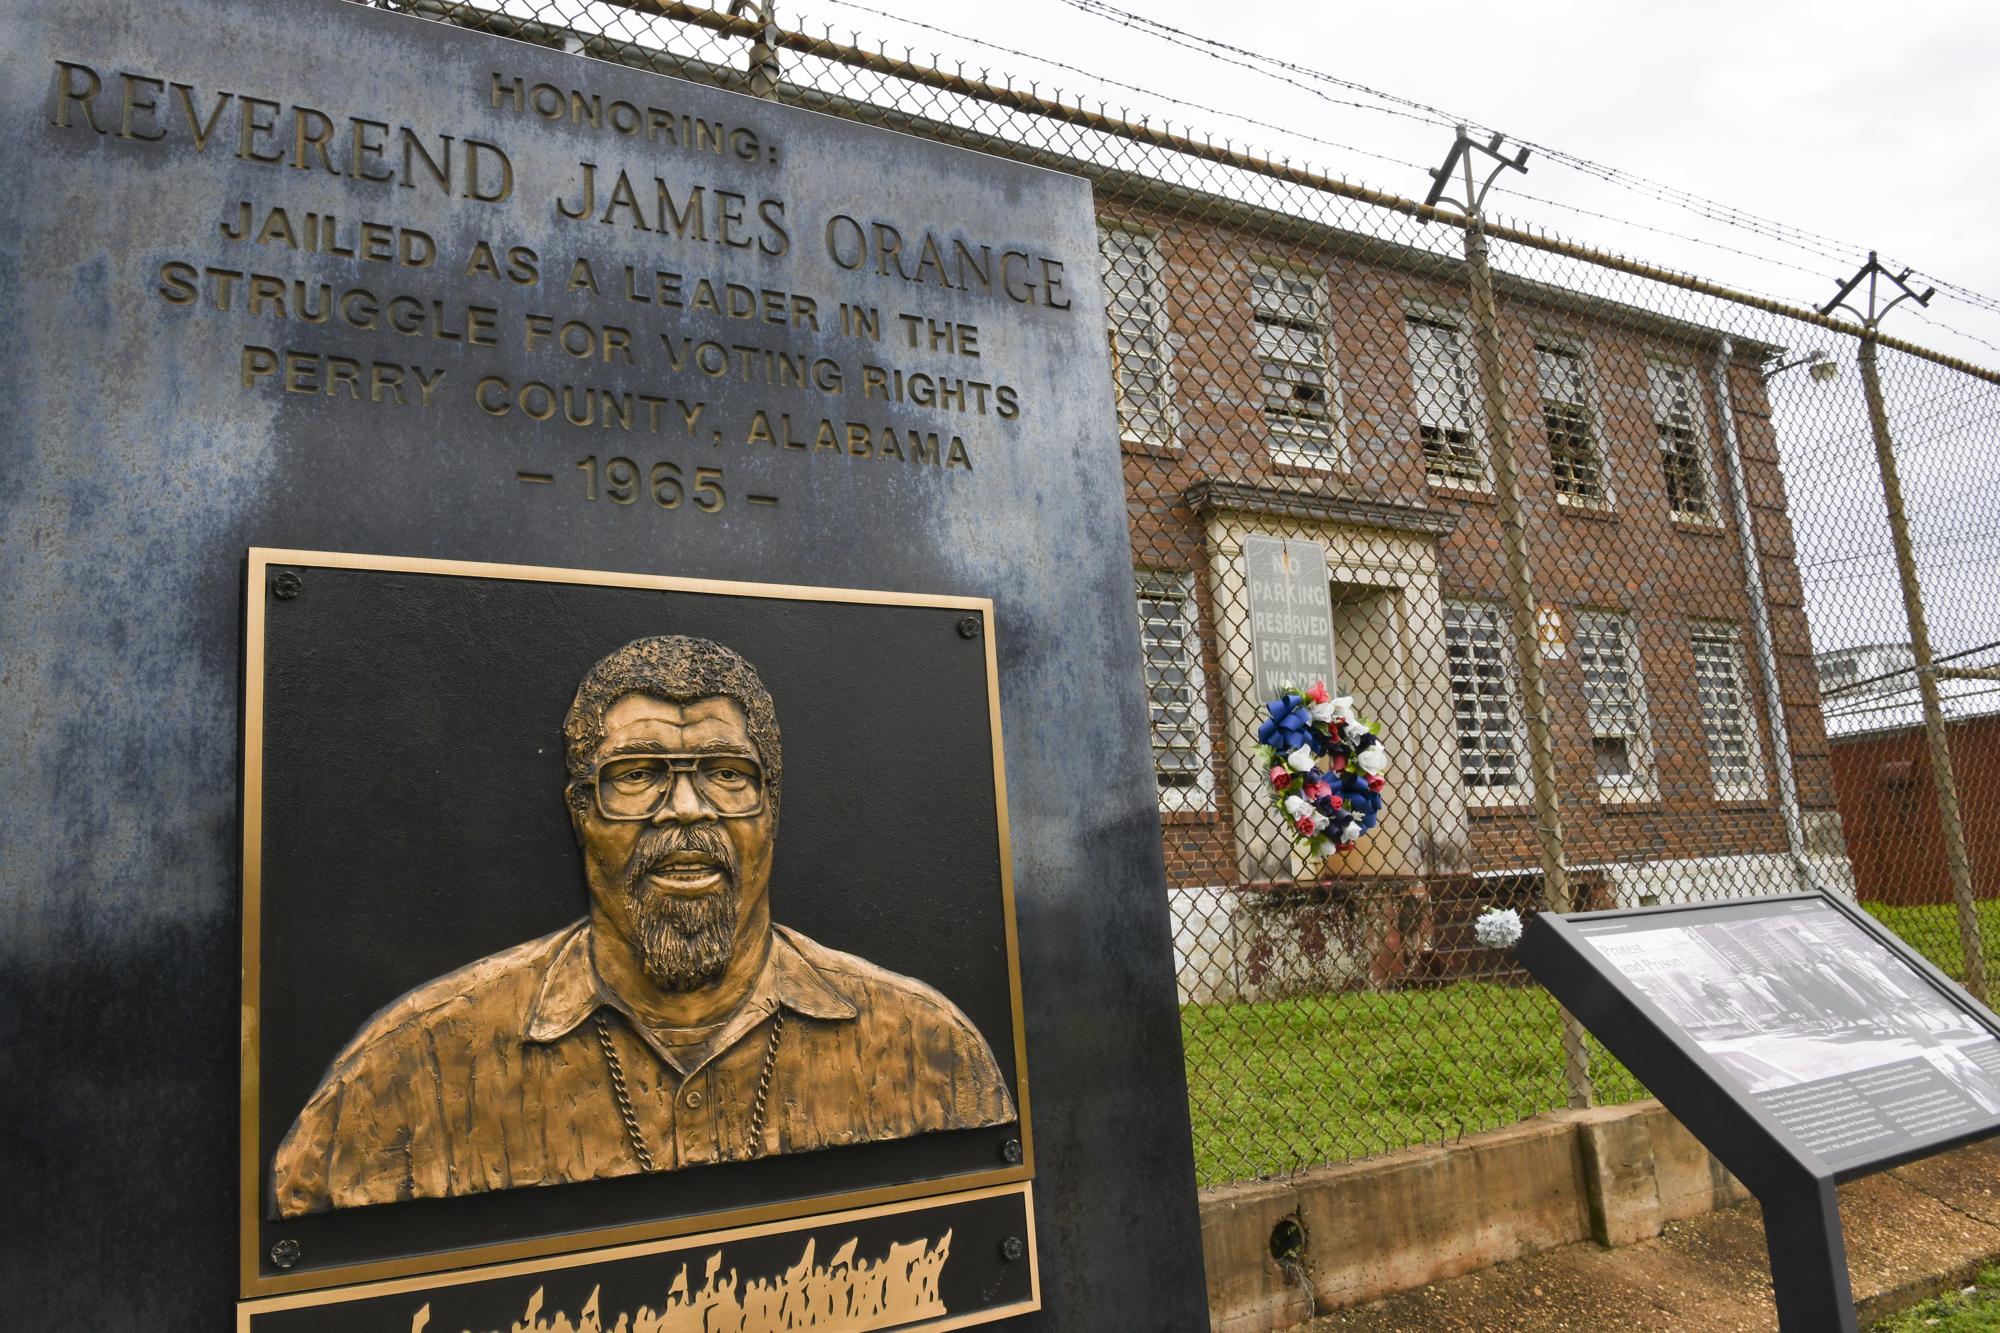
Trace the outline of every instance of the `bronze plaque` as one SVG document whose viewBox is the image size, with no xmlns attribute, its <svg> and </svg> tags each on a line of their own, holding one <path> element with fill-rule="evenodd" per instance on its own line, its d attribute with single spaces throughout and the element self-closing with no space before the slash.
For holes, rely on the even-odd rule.
<svg viewBox="0 0 2000 1333">
<path fill-rule="evenodd" d="M 467 1270 L 445 1276 L 391 1280 L 248 1303 L 239 1309 L 238 1333 L 613 1333 L 738 1333 L 812 1329 L 827 1333 L 942 1330 L 986 1323 L 1039 1308 L 1039 1274 L 1032 1249 L 1031 1186 L 1024 1184 L 782 1223 Z"/>
<path fill-rule="evenodd" d="M 733 1286 L 745 1328 L 917 1328 L 1033 1309 L 1029 1221 L 970 1223 L 898 1208 L 844 1245 L 825 1215 L 1012 1186 L 1033 1177 L 991 607 L 981 599 L 711 582 L 637 575 L 257 549 L 247 562 L 242 1269 L 247 1298 L 308 1291 L 351 1303 L 360 1284 L 505 1261 L 575 1270 L 580 1252 L 636 1244 L 619 1279 L 663 1330 L 677 1309 L 720 1309 L 721 1278 L 694 1261 L 742 1251 L 789 1320 L 810 1288 L 820 1322 L 770 1322 Z M 534 1316 L 474 1303 L 449 1326 L 541 1327 Z M 797 1239 L 844 1257 L 836 1274 L 800 1253 L 774 1257 Z M 834 1297 L 865 1259 L 874 1295 Z M 245 1312 L 314 1307 L 303 1297 Z"/>
</svg>

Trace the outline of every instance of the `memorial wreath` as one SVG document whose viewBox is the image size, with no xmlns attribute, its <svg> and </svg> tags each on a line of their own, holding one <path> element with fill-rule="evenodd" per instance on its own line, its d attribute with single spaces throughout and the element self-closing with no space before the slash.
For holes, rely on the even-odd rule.
<svg viewBox="0 0 2000 1333">
<path fill-rule="evenodd" d="M 1322 680 L 1303 690 L 1288 686 L 1265 706 L 1267 715 L 1259 729 L 1257 754 L 1268 775 L 1271 799 L 1291 830 L 1295 842 L 1306 856 L 1319 859 L 1352 849 L 1360 838 L 1377 827 L 1382 809 L 1388 753 L 1373 727 L 1356 716 L 1351 697 L 1330 697 Z"/>
</svg>

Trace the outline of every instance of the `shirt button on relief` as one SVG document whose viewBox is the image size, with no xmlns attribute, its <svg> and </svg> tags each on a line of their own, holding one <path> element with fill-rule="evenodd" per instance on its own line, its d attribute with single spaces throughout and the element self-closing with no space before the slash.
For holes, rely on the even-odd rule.
<svg viewBox="0 0 2000 1333">
<path fill-rule="evenodd" d="M 691 1109 L 698 1109 L 702 1104 L 704 1095 L 697 1089 L 692 1089 L 685 1093 L 683 1100 L 686 1106 Z"/>
</svg>

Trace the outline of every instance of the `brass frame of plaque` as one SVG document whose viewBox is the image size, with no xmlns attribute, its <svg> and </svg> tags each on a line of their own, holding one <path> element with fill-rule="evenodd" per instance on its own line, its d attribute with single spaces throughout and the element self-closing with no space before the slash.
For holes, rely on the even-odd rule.
<svg viewBox="0 0 2000 1333">
<path fill-rule="evenodd" d="M 330 1290 L 317 1290 L 238 1303 L 236 1333 L 253 1333 L 253 1319 L 258 1315 L 285 1310 L 343 1304 L 400 1294 L 418 1294 L 471 1283 L 554 1272 L 584 1264 L 607 1264 L 666 1252 L 719 1246 L 789 1230 L 795 1223 L 784 1221 L 666 1239 L 451 1272 L 357 1284 Z M 1026 1182 L 949 1195 L 944 1202 L 969 1202 L 1017 1193 L 1021 1198 L 1025 1217 L 1024 1261 L 1029 1275 L 1030 1295 L 1026 1300 L 894 1326 L 894 1333 L 940 1333 L 1031 1313 L 1042 1308 L 1032 1184 Z M 834 1226 L 909 1213 L 936 1206 L 941 1200 L 922 1199 L 814 1216 L 814 1225 Z"/>
<path fill-rule="evenodd" d="M 895 1211 L 1033 1180 L 1034 1164 L 992 604 L 990 599 L 711 580 L 574 569 L 253 547 L 248 551 L 245 641 L 241 1079 L 239 1093 L 239 1296 L 247 1300 L 404 1279 L 483 1265 L 565 1266 L 555 1257 L 636 1244 L 638 1253 L 684 1245 L 687 1237 L 762 1234 L 792 1221 Z M 978 618 L 983 644 L 1001 896 L 1021 1155 L 1017 1165 L 673 1218 L 664 1218 L 290 1273 L 267 1273 L 259 1253 L 266 1173 L 274 1145 L 260 1141 L 261 1098 L 264 763 L 267 598 L 274 568 L 364 571 L 521 582 L 669 591 L 712 596 L 960 610 Z M 921 1327 L 941 1330 L 997 1317 L 971 1315 Z M 683 786 L 668 778 L 670 795 Z"/>
</svg>

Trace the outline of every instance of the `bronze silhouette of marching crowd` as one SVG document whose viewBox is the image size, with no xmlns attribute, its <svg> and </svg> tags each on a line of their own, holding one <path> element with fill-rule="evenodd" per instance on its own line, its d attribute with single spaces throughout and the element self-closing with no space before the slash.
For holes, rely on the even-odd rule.
<svg viewBox="0 0 2000 1333">
<path fill-rule="evenodd" d="M 940 1273 L 949 1256 L 952 1234 L 949 1230 L 937 1241 L 896 1242 L 882 1260 L 857 1259 L 858 1238 L 849 1238 L 823 1266 L 814 1263 L 815 1243 L 809 1239 L 800 1260 L 780 1276 L 742 1282 L 736 1268 L 723 1273 L 723 1251 L 708 1256 L 700 1289 L 691 1289 L 688 1269 L 684 1264 L 659 1310 L 645 1305 L 606 1324 L 599 1287 L 593 1290 L 573 1322 L 565 1312 L 543 1313 L 544 1288 L 532 1294 L 522 1320 L 488 1333 L 778 1333 L 809 1329 L 817 1333 L 866 1333 L 948 1313 L 940 1294 Z M 431 1311 L 428 1303 L 413 1315 L 410 1333 L 448 1333 L 430 1327 Z"/>
</svg>

